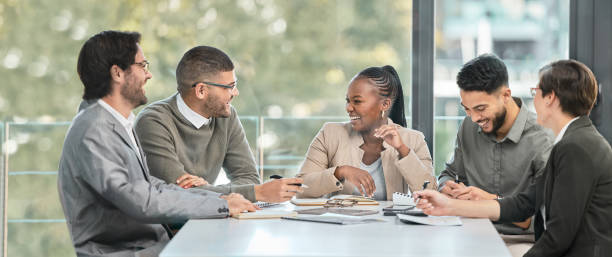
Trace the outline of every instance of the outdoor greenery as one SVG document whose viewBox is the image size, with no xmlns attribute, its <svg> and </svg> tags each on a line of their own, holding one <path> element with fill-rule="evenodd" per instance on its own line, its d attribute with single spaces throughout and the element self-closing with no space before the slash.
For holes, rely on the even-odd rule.
<svg viewBox="0 0 612 257">
<path fill-rule="evenodd" d="M 406 97 L 406 106 L 410 106 L 411 1 L 385 1 L 351 0 L 344 1 L 308 0 L 281 1 L 267 0 L 106 0 L 0 0 L 0 120 L 9 122 L 9 140 L 3 144 L 3 150 L 9 153 L 8 202 L 8 256 L 74 256 L 57 193 L 55 173 L 65 133 L 81 99 L 82 86 L 76 73 L 77 55 L 84 41 L 95 33 L 105 30 L 120 30 L 139 31 L 143 36 L 141 46 L 150 63 L 153 76 L 145 88 L 150 102 L 167 97 L 177 91 L 174 73 L 177 62 L 185 51 L 197 45 L 211 45 L 226 51 L 236 63 L 240 94 L 233 102 L 240 114 L 252 148 L 258 158 L 258 149 L 264 149 L 265 164 L 277 165 L 270 172 L 292 175 L 315 134 L 326 120 L 345 120 L 344 101 L 346 87 L 352 76 L 366 67 L 390 64 L 396 67 L 402 80 Z M 264 131 L 259 131 L 259 117 L 266 117 Z M 312 116 L 326 116 L 319 119 Z"/>
<path fill-rule="evenodd" d="M 235 61 L 240 93 L 232 102 L 239 114 L 257 162 L 263 170 L 264 180 L 271 174 L 294 176 L 311 140 L 326 121 L 346 121 L 345 100 L 346 88 L 351 78 L 365 67 L 391 64 L 397 69 L 402 81 L 409 127 L 411 120 L 411 67 L 412 1 L 407 0 L 46 0 L 0 0 L 0 123 L 2 153 L 9 155 L 8 171 L 8 256 L 74 256 L 57 191 L 56 172 L 65 133 L 81 99 L 82 87 L 76 72 L 77 55 L 85 39 L 103 30 L 139 31 L 143 36 L 141 44 L 153 75 L 145 88 L 150 103 L 176 93 L 175 68 L 183 53 L 196 45 L 212 45 L 225 51 Z M 461 65 L 480 51 L 493 52 L 502 57 L 508 66 L 511 88 L 515 96 L 526 97 L 529 88 L 537 83 L 537 69 L 546 62 L 567 57 L 569 0 L 437 0 L 436 7 L 434 81 L 434 171 L 439 173 L 451 156 L 458 126 L 465 114 L 461 109 L 454 78 Z M 8 140 L 3 140 L 6 129 Z"/>
</svg>

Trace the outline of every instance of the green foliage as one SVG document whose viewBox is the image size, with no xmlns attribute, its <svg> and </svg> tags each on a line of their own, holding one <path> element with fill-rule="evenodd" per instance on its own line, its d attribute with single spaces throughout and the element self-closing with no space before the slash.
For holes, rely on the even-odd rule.
<svg viewBox="0 0 612 257">
<path fill-rule="evenodd" d="M 185 51 L 197 45 L 211 45 L 226 51 L 236 63 L 240 94 L 233 103 L 239 111 L 251 146 L 258 160 L 258 136 L 265 134 L 277 139 L 266 143 L 264 158 L 266 165 L 286 165 L 291 168 L 266 170 L 266 177 L 270 172 L 293 175 L 310 142 L 323 123 L 337 118 L 310 119 L 304 118 L 312 115 L 345 116 L 344 99 L 347 84 L 353 75 L 369 66 L 395 65 L 402 79 L 405 93 L 410 92 L 410 69 L 411 1 L 389 1 L 348 0 L 344 1 L 306 0 L 279 1 L 269 0 L 104 0 L 0 0 L 0 120 L 22 122 L 62 122 L 72 120 L 80 101 L 82 86 L 76 73 L 76 62 L 79 50 L 86 39 L 103 30 L 138 30 L 143 36 L 141 45 L 151 65 L 153 76 L 145 88 L 150 102 L 164 98 L 176 91 L 174 72 L 177 62 Z M 12 123 L 10 129 L 10 142 L 4 145 L 10 154 L 8 217 L 11 221 L 8 228 L 8 256 L 74 256 L 67 228 L 61 221 L 63 216 L 57 192 L 56 175 L 22 175 L 21 171 L 56 171 L 63 141 L 68 125 L 64 123 L 44 125 L 30 123 L 21 125 Z M 281 110 L 280 117 L 298 116 L 302 118 L 265 119 L 265 130 L 261 132 L 258 116 L 268 116 L 271 105 Z M 22 219 L 47 221 L 22 224 Z"/>
</svg>

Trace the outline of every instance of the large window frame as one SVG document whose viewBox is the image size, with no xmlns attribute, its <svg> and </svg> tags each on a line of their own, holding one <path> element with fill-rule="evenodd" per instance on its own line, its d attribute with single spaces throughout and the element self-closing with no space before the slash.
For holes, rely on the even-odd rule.
<svg viewBox="0 0 612 257">
<path fill-rule="evenodd" d="M 609 29 L 612 25 L 612 18 L 609 14 L 612 9 L 612 2 L 607 0 L 570 0 L 570 58 L 583 62 L 593 70 L 600 84 L 600 97 L 591 117 L 599 130 L 609 142 L 612 138 L 612 119 L 602 114 L 612 113 L 612 94 L 607 93 L 612 86 L 612 34 L 608 33 Z M 434 93 L 433 89 L 435 1 L 429 0 L 413 0 L 413 15 L 412 58 L 411 62 L 412 68 L 412 128 L 422 132 L 429 147 L 430 153 L 434 154 L 434 110 L 433 106 Z M 0 236 L 0 251 L 5 257 L 7 253 L 7 216 L 6 218 L 8 163 L 8 152 L 4 151 L 2 157 L 2 171 L 0 175 L 0 203 L 2 207 L 0 228 L 2 232 Z M 9 130 L 8 122 L 0 125 L 1 138 L 0 142 L 8 140 Z"/>
</svg>

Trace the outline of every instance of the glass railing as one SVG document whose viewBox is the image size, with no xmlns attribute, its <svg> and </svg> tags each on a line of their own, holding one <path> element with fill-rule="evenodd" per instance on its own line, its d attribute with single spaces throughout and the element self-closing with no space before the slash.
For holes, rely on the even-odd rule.
<svg viewBox="0 0 612 257">
<path fill-rule="evenodd" d="M 57 169 L 65 135 L 70 124 L 69 122 L 42 123 L 18 123 L 8 122 L 1 125 L 3 157 L 8 157 L 3 164 L 3 171 L 7 176 L 7 201 L 5 207 L 7 215 L 7 242 L 8 256 L 75 256 L 67 229 L 57 190 Z M 295 118 L 286 117 L 278 118 L 255 116 L 244 116 L 240 118 L 250 146 L 255 158 L 262 180 L 267 181 L 271 173 L 289 177 L 296 175 L 310 143 L 325 122 L 346 121 L 346 117 L 317 117 Z M 435 152 L 436 166 L 443 165 L 454 147 L 454 140 L 458 126 L 463 118 L 462 116 L 435 116 Z"/>
</svg>

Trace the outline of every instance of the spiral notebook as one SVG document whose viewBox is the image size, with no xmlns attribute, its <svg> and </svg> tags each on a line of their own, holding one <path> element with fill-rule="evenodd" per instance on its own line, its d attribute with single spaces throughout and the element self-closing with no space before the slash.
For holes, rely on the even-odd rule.
<svg viewBox="0 0 612 257">
<path fill-rule="evenodd" d="M 393 204 L 395 206 L 414 206 L 415 204 L 414 200 L 411 195 L 412 194 L 408 193 L 394 192 L 392 196 Z"/>
<path fill-rule="evenodd" d="M 279 203 L 274 203 L 259 201 L 258 201 L 253 204 L 257 206 L 257 207 L 262 208 L 274 206 L 279 205 Z"/>
</svg>

